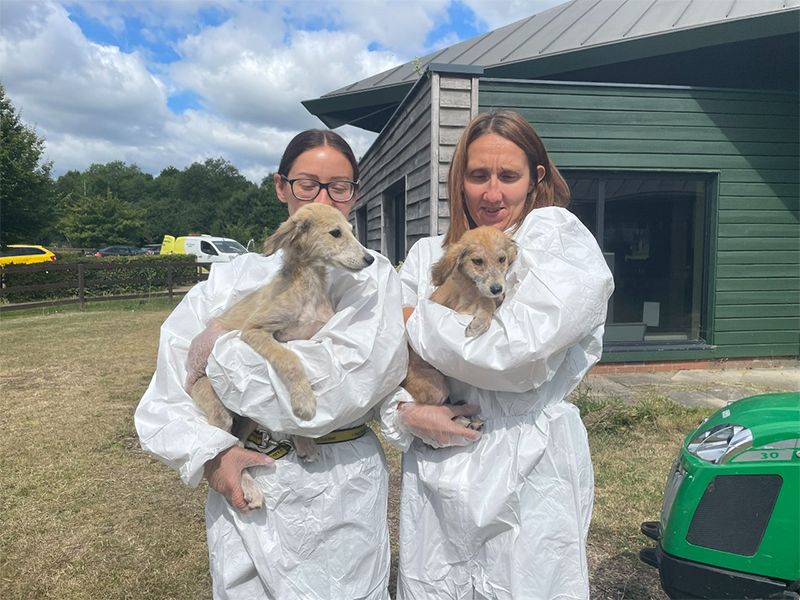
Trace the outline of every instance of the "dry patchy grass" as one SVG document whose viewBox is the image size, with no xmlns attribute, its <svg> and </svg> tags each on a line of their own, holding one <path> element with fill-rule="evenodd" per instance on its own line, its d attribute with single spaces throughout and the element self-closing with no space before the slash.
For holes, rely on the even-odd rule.
<svg viewBox="0 0 800 600">
<path fill-rule="evenodd" d="M 711 409 L 688 408 L 657 396 L 644 397 L 632 404 L 613 398 L 597 398 L 585 387 L 574 394 L 572 399 L 579 407 L 588 430 L 595 475 L 595 504 L 589 539 L 590 578 L 593 598 L 608 599 L 667 600 L 658 583 L 657 571 L 639 561 L 638 550 L 653 543 L 638 531 L 642 521 L 658 519 L 667 473 L 683 438 Z"/>
<path fill-rule="evenodd" d="M 0 477 L 0 597 L 11 600 L 205 599 L 211 597 L 203 515 L 205 489 L 191 490 L 182 485 L 177 475 L 139 450 L 131 417 L 154 369 L 159 327 L 171 308 L 167 301 L 146 303 L 106 304 L 85 311 L 40 311 L 0 317 L 0 384 L 3 400 L 0 445 L 4 465 Z M 595 511 L 589 545 L 593 599 L 663 599 L 655 572 L 637 561 L 637 550 L 648 542 L 637 532 L 640 521 L 657 518 L 666 473 L 683 434 L 697 422 L 702 413 L 651 397 L 635 405 L 595 397 L 584 388 L 573 397 L 582 410 L 590 433 L 597 485 Z M 390 523 L 393 553 L 396 558 L 400 453 L 387 448 L 391 470 Z"/>
<path fill-rule="evenodd" d="M 134 306 L 135 310 L 102 310 L 14 316 L 0 318 L 0 383 L 3 399 L 0 446 L 3 462 L 0 489 L 0 596 L 7 599 L 167 599 L 210 598 L 203 520 L 204 491 L 185 489 L 171 472 L 143 455 L 135 439 L 131 414 L 154 369 L 159 326 L 169 309 L 162 304 Z"/>
</svg>

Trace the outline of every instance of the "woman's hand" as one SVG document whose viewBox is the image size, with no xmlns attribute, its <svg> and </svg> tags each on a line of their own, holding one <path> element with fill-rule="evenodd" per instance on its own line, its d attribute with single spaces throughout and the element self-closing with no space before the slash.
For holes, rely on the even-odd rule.
<svg viewBox="0 0 800 600">
<path fill-rule="evenodd" d="M 459 416 L 471 417 L 480 413 L 480 407 L 476 405 L 424 405 L 411 402 L 399 404 L 398 409 L 401 423 L 413 434 L 427 444 L 435 448 L 451 446 L 465 446 L 480 439 L 481 432 L 467 428 L 451 420 Z"/>
<path fill-rule="evenodd" d="M 249 508 L 241 485 L 242 471 L 248 467 L 259 466 L 273 466 L 274 460 L 268 456 L 255 451 L 245 449 L 238 446 L 234 446 L 225 450 L 212 459 L 206 462 L 204 468 L 204 474 L 210 487 L 225 497 L 229 504 L 240 512 L 249 512 Z"/>
<path fill-rule="evenodd" d="M 223 334 L 227 332 L 222 326 L 218 320 L 212 318 L 207 325 L 205 330 L 192 339 L 189 349 L 186 364 L 187 375 L 186 376 L 185 389 L 189 391 L 196 381 L 205 375 L 208 359 L 213 349 L 216 340 Z"/>
</svg>

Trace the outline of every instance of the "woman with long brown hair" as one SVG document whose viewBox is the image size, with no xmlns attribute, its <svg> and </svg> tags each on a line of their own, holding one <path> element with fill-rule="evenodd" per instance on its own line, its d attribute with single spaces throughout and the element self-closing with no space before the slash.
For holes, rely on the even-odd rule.
<svg viewBox="0 0 800 600">
<path fill-rule="evenodd" d="M 586 543 L 593 498 L 593 475 L 586 433 L 577 409 L 565 399 L 600 356 L 607 302 L 613 289 L 611 274 L 591 233 L 567 209 L 570 189 L 547 154 L 541 139 L 522 116 L 509 110 L 479 114 L 467 127 L 455 150 L 448 181 L 451 223 L 446 236 L 421 240 L 411 250 L 402 267 L 403 305 L 414 308 L 406 324 L 410 345 L 426 361 L 447 375 L 452 399 L 467 406 L 426 406 L 413 403 L 401 389 L 383 408 L 385 434 L 404 450 L 398 600 L 453 599 L 543 600 L 549 598 L 587 598 L 589 594 Z M 511 234 L 518 245 L 518 257 L 509 271 L 506 296 L 487 332 L 473 339 L 464 336 L 465 318 L 429 300 L 431 267 L 465 230 L 484 225 L 495 227 Z M 479 413 L 486 420 L 481 434 L 451 422 L 453 415 Z"/>
</svg>

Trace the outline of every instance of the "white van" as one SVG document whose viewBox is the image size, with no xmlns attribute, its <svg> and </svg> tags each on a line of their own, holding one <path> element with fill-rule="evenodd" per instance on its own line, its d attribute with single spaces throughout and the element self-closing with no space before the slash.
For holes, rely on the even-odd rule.
<svg viewBox="0 0 800 600">
<path fill-rule="evenodd" d="M 176 238 L 170 235 L 165 235 L 161 247 L 161 254 L 181 254 L 194 255 L 197 262 L 230 262 L 233 258 L 247 252 L 246 248 L 234 239 L 218 237 L 204 234 L 197 236 L 181 236 Z"/>
</svg>

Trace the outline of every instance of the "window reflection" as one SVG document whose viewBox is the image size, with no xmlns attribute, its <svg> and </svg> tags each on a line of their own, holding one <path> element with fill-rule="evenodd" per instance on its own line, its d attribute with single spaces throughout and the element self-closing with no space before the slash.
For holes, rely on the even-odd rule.
<svg viewBox="0 0 800 600">
<path fill-rule="evenodd" d="M 701 309 L 703 294 L 703 281 L 705 217 L 709 182 L 707 177 L 691 174 L 664 174 L 571 172 L 565 175 L 573 194 L 571 209 L 596 236 L 614 276 L 616 289 L 609 305 L 606 336 L 606 343 L 661 343 L 697 341 L 702 337 Z"/>
</svg>

